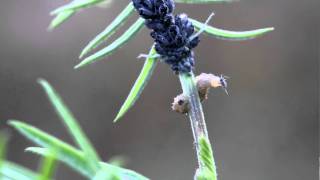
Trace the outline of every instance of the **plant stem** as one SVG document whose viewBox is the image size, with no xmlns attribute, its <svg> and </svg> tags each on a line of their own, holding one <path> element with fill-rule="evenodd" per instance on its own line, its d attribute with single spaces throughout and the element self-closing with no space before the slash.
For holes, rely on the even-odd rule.
<svg viewBox="0 0 320 180">
<path fill-rule="evenodd" d="M 183 91 L 184 95 L 188 96 L 189 100 L 189 110 L 188 114 L 190 121 L 194 139 L 194 144 L 196 149 L 196 153 L 198 162 L 199 169 L 202 170 L 205 168 L 205 164 L 201 161 L 200 152 L 201 146 L 200 148 L 199 139 L 205 137 L 209 143 L 210 147 L 211 145 L 208 136 L 207 127 L 206 129 L 206 124 L 200 100 L 197 87 L 196 86 L 195 80 L 193 72 L 189 72 L 191 73 L 180 73 L 179 76 L 180 81 Z M 212 160 L 214 164 L 214 160 L 212 159 Z M 213 173 L 216 175 L 216 172 Z M 214 171 L 216 171 L 215 168 Z"/>
</svg>

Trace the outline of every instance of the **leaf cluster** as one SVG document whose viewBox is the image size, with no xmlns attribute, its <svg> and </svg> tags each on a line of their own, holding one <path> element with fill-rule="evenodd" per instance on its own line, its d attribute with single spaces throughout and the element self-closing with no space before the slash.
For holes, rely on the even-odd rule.
<svg viewBox="0 0 320 180">
<path fill-rule="evenodd" d="M 142 18 L 138 18 L 127 30 L 112 42 L 106 46 L 96 51 L 95 50 L 103 44 L 117 31 L 125 24 L 128 18 L 133 14 L 134 10 L 132 2 L 130 2 L 109 25 L 86 45 L 78 57 L 83 60 L 73 68 L 77 69 L 81 68 L 105 58 L 134 38 L 139 31 L 144 27 L 144 21 Z M 153 71 L 156 66 L 157 56 L 155 51 L 152 46 L 148 57 L 147 55 L 145 62 L 140 73 L 124 103 L 121 107 L 114 121 L 118 121 L 134 104 L 144 89 L 153 73 Z M 264 28 L 246 31 L 232 31 L 214 27 L 201 22 L 195 19 L 191 18 L 190 19 L 197 31 L 203 32 L 210 37 L 226 40 L 236 41 L 243 40 L 247 40 L 255 38 L 265 34 L 273 30 L 273 27 Z M 67 4 L 60 7 L 51 12 L 51 14 L 56 16 L 50 25 L 51 29 L 56 27 L 62 23 L 55 23 L 57 22 L 62 22 L 66 20 L 81 9 L 96 6 L 104 1 L 111 1 L 109 0 L 75 0 Z M 211 3 L 229 3 L 235 1 L 229 0 L 175 0 L 176 3 L 196 4 Z"/>
<path fill-rule="evenodd" d="M 146 177 L 131 170 L 127 169 L 102 161 L 80 126 L 77 120 L 64 103 L 61 98 L 52 86 L 46 81 L 40 78 L 39 82 L 45 91 L 52 105 L 71 136 L 78 147 L 75 147 L 29 124 L 16 120 L 9 120 L 8 123 L 19 132 L 38 146 L 34 147 L 29 147 L 25 149 L 26 152 L 30 152 L 44 157 L 44 160 L 42 161 L 39 174 L 10 162 L 2 160 L 0 166 L 0 176 L 15 180 L 35 179 L 44 180 L 48 180 L 53 179 L 56 165 L 56 161 L 60 161 L 89 179 L 100 180 L 115 180 L 119 179 L 138 180 L 149 180 Z M 4 145 L 3 140 L 0 139 L 0 152 L 4 152 Z"/>
</svg>

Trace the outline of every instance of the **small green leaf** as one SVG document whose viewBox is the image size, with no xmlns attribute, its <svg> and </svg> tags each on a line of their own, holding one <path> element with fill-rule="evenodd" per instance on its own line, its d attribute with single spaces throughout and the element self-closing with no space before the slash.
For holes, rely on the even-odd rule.
<svg viewBox="0 0 320 180">
<path fill-rule="evenodd" d="M 127 169 L 118 167 L 114 165 L 112 165 L 108 163 L 100 162 L 100 164 L 102 167 L 102 169 L 107 170 L 110 174 L 110 172 L 114 173 L 115 172 L 119 175 L 121 179 L 134 180 L 147 180 L 149 179 L 139 174 L 134 171 Z M 64 158 L 70 156 L 69 151 L 69 150 L 60 149 L 60 151 L 57 151 L 57 159 L 72 167 L 75 169 L 81 170 L 85 170 L 86 166 L 79 166 L 84 164 L 80 163 L 77 167 L 77 164 L 70 158 Z M 26 149 L 26 151 L 34 153 L 43 156 L 47 156 L 50 151 L 45 148 L 31 147 Z M 72 157 L 78 160 L 82 160 L 78 162 L 86 162 L 85 158 L 87 158 L 81 152 L 73 147 L 71 147 L 72 149 Z M 95 174 L 87 176 L 88 177 L 92 178 Z M 66 144 L 69 146 L 71 145 Z"/>
<path fill-rule="evenodd" d="M 37 179 L 38 175 L 34 172 L 17 164 L 8 161 L 4 161 L 0 168 L 0 179 L 17 180 L 33 180 Z"/>
<path fill-rule="evenodd" d="M 67 11 L 64 11 L 56 15 L 56 16 L 51 22 L 48 28 L 49 32 L 50 31 L 57 27 L 67 20 L 73 15 L 75 14 L 75 11 L 71 10 Z"/>
<path fill-rule="evenodd" d="M 132 4 L 132 2 L 130 2 L 124 10 L 115 18 L 111 24 L 107 26 L 107 28 L 98 35 L 92 40 L 89 43 L 83 50 L 80 55 L 79 58 L 81 58 L 89 52 L 94 49 L 101 44 L 113 34 L 117 29 L 121 27 L 129 16 L 134 12 L 134 8 Z"/>
<path fill-rule="evenodd" d="M 55 151 L 51 151 L 48 155 L 44 157 L 41 164 L 40 171 L 41 172 L 38 178 L 38 180 L 49 180 L 53 179 L 55 172 L 57 164 L 56 163 L 56 153 Z"/>
<path fill-rule="evenodd" d="M 87 157 L 88 162 L 95 171 L 99 168 L 99 158 L 93 147 L 83 131 L 75 118 L 64 103 L 61 98 L 51 85 L 46 81 L 42 79 L 41 78 L 38 82 L 41 84 L 47 95 L 50 101 L 63 122 L 66 126 L 69 132 L 78 145 L 84 152 Z"/>
<path fill-rule="evenodd" d="M 73 168 L 85 176 L 90 177 L 95 174 L 96 170 L 89 166 L 86 159 L 84 157 L 84 153 L 75 149 L 75 148 L 68 144 L 58 139 L 53 136 L 38 129 L 32 126 L 22 122 L 14 120 L 12 120 L 8 123 L 17 130 L 23 135 L 36 144 L 43 147 L 47 148 L 47 150 L 40 151 L 37 153 L 46 153 L 47 156 L 50 151 L 51 150 L 55 150 L 57 153 L 57 157 L 58 159 L 63 161 L 63 162 L 67 161 L 69 166 Z M 31 152 L 35 152 L 35 148 L 30 148 L 26 149 L 29 151 L 34 150 Z"/>
<path fill-rule="evenodd" d="M 199 155 L 202 166 L 203 164 L 203 169 L 198 169 L 203 172 L 199 172 L 199 176 L 198 179 L 213 180 L 217 180 L 216 166 L 214 160 L 213 152 L 210 144 L 207 138 L 203 136 L 199 138 L 199 142 L 200 148 Z"/>
<path fill-rule="evenodd" d="M 157 61 L 156 59 L 150 57 L 156 54 L 154 47 L 152 47 L 149 53 L 149 58 L 146 59 L 143 67 L 129 94 L 124 103 L 120 109 L 114 121 L 115 122 L 116 122 L 132 107 L 140 95 L 144 88 L 148 82 L 152 74 L 155 67 L 156 67 Z"/>
<path fill-rule="evenodd" d="M 59 14 L 59 13 L 72 10 L 73 11 L 89 7 L 96 5 L 100 3 L 105 0 L 75 0 L 70 3 L 66 5 L 60 7 L 51 12 L 50 14 L 53 15 Z"/>
<path fill-rule="evenodd" d="M 180 3 L 193 4 L 197 4 L 212 3 L 227 3 L 239 1 L 240 0 L 175 0 L 175 2 Z"/>
<path fill-rule="evenodd" d="M 135 34 L 142 28 L 144 23 L 144 19 L 140 18 L 130 27 L 130 28 L 111 44 L 92 55 L 86 58 L 81 62 L 77 65 L 76 64 L 75 69 L 82 67 L 97 61 L 102 59 L 113 52 L 114 51 L 119 48 L 123 45 L 129 40 L 134 37 Z"/>
<path fill-rule="evenodd" d="M 41 155 L 45 156 L 43 157 L 52 156 L 52 150 L 51 152 L 48 148 L 38 147 L 29 147 L 25 149 L 25 152 L 30 152 L 34 154 Z M 59 152 L 61 149 L 62 148 L 58 148 L 59 151 L 56 152 Z M 75 156 L 73 155 L 72 155 L 73 157 Z M 56 153 L 58 154 L 60 153 L 58 153 Z"/>
<path fill-rule="evenodd" d="M 253 30 L 247 31 L 232 31 L 220 29 L 213 27 L 207 25 L 204 31 L 206 34 L 211 35 L 218 38 L 229 40 L 246 40 L 255 38 L 269 32 L 274 30 L 274 28 L 272 27 L 260 29 Z M 189 18 L 197 30 L 202 28 L 204 24 L 196 20 Z"/>
</svg>

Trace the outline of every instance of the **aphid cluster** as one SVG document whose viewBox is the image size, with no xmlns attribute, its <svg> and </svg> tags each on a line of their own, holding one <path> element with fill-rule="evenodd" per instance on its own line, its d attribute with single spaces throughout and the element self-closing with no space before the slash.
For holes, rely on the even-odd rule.
<svg viewBox="0 0 320 180">
<path fill-rule="evenodd" d="M 199 41 L 198 36 L 193 37 L 192 35 L 194 32 L 194 27 L 191 22 L 188 18 L 186 14 L 173 15 L 173 12 L 175 5 L 173 0 L 132 0 L 135 8 L 141 16 L 146 20 L 145 23 L 148 28 L 152 29 L 151 36 L 155 42 L 155 48 L 157 52 L 166 63 L 170 65 L 173 71 L 177 72 L 190 72 L 194 65 L 194 55 L 192 49 L 198 45 Z"/>
</svg>

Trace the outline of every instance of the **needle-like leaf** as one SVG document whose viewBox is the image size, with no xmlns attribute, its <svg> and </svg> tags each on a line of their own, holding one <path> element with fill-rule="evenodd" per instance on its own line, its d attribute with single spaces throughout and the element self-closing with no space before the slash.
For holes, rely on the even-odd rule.
<svg viewBox="0 0 320 180">
<path fill-rule="evenodd" d="M 101 170 L 101 168 L 109 170 L 107 171 L 112 174 L 115 172 L 119 173 L 120 179 L 137 180 L 148 180 L 145 177 L 133 171 L 115 166 L 106 163 L 98 162 L 99 168 L 93 167 L 91 161 L 87 160 L 91 158 L 86 152 L 87 148 L 83 148 L 83 152 L 60 140 L 51 135 L 40 130 L 32 126 L 22 122 L 14 120 L 10 120 L 9 124 L 30 140 L 45 148 L 36 148 L 38 147 L 27 148 L 27 150 L 44 156 L 52 156 L 52 151 L 56 152 L 56 157 L 61 161 L 67 164 L 74 169 L 78 171 L 86 177 L 91 178 L 95 176 L 97 172 Z M 62 102 L 60 98 L 52 87 L 44 80 L 40 80 L 40 82 L 48 94 L 49 98 L 57 109 L 59 115 L 65 119 L 70 119 L 71 114 L 66 108 Z M 80 147 L 83 147 L 83 139 L 76 139 L 77 143 L 78 141 L 82 142 Z M 65 122 L 68 126 L 73 123 L 69 121 Z M 69 126 L 75 129 L 80 128 L 75 126 Z M 82 136 L 82 133 L 77 135 Z M 71 131 L 74 133 L 74 130 Z"/>
<path fill-rule="evenodd" d="M 155 67 L 156 67 L 157 61 L 154 57 L 153 59 L 152 56 L 156 54 L 156 52 L 154 48 L 154 46 L 153 45 L 149 53 L 149 58 L 146 59 L 143 67 L 140 73 L 131 90 L 129 94 L 124 103 L 120 109 L 114 121 L 115 122 L 116 122 L 132 107 L 140 95 L 144 88 L 148 82 L 152 74 Z"/>
<path fill-rule="evenodd" d="M 132 4 L 132 2 L 130 2 L 124 10 L 114 19 L 112 23 L 107 26 L 105 30 L 104 30 L 99 34 L 92 40 L 89 43 L 83 50 L 80 55 L 79 58 L 81 58 L 89 52 L 94 49 L 102 43 L 112 35 L 117 29 L 121 27 L 129 16 L 134 12 L 134 8 Z"/>
<path fill-rule="evenodd" d="M 100 164 L 105 171 L 107 171 L 106 173 L 119 175 L 118 176 L 122 179 L 131 180 L 147 180 L 149 179 L 139 174 L 134 171 L 128 169 L 122 168 L 112 165 L 108 163 L 100 162 Z M 63 158 L 69 156 L 69 154 L 64 154 L 65 152 L 69 152 L 62 149 L 60 150 L 62 151 L 56 151 L 58 152 L 57 157 L 60 161 L 76 169 L 78 169 L 83 170 L 81 169 L 86 167 L 80 167 L 75 164 L 70 158 Z M 47 154 L 51 152 L 45 148 L 34 147 L 30 147 L 26 149 L 26 151 L 37 154 L 42 156 L 46 156 Z M 74 159 L 79 159 L 83 162 L 85 162 L 85 158 L 86 158 L 80 151 L 72 147 L 73 155 Z M 92 175 L 87 176 L 91 178 L 96 175 L 96 173 Z M 71 145 L 66 144 L 69 146 Z"/>
<path fill-rule="evenodd" d="M 64 11 L 56 15 L 56 16 L 51 22 L 48 28 L 49 32 L 50 31 L 57 27 L 67 20 L 73 15 L 75 14 L 75 11 L 71 10 L 67 11 Z"/>
<path fill-rule="evenodd" d="M 94 176 L 95 172 L 89 169 L 85 159 L 84 157 L 85 157 L 83 153 L 70 145 L 66 143 L 61 141 L 60 143 L 57 147 L 57 156 L 56 158 L 78 172 L 87 177 L 91 177 Z M 26 152 L 30 152 L 35 154 L 44 156 L 44 157 L 53 155 L 51 154 L 53 153 L 49 150 L 50 148 L 33 147 L 29 147 L 25 149 Z M 41 144 L 36 143 L 36 144 L 41 145 Z M 60 145 L 61 143 L 63 146 Z M 53 137 L 50 135 L 49 135 L 49 136 Z"/>
<path fill-rule="evenodd" d="M 92 55 L 86 58 L 81 62 L 79 64 L 75 66 L 75 69 L 86 66 L 87 65 L 102 59 L 113 52 L 114 51 L 119 48 L 129 40 L 134 37 L 135 34 L 142 28 L 144 23 L 144 19 L 143 18 L 139 18 L 132 26 L 117 39 L 112 43 L 111 44 Z"/>
<path fill-rule="evenodd" d="M 85 157 L 83 152 L 77 150 L 73 147 L 70 145 L 39 129 L 25 123 L 19 121 L 13 120 L 12 120 L 8 123 L 17 130 L 23 135 L 36 144 L 43 147 L 47 148 L 44 152 L 47 156 L 51 149 L 57 152 L 57 158 L 61 160 L 68 161 L 69 165 L 73 168 L 78 171 L 85 176 L 90 177 L 94 175 L 96 171 L 96 170 L 89 166 L 86 159 L 84 158 L 78 158 L 81 157 Z"/>
<path fill-rule="evenodd" d="M 97 154 L 88 139 L 75 118 L 71 112 L 69 110 L 64 103 L 61 98 L 52 86 L 46 81 L 42 79 L 41 78 L 38 82 L 41 84 L 45 91 L 49 99 L 59 116 L 62 121 L 66 126 L 69 132 L 78 145 L 84 152 L 87 157 L 88 157 L 87 160 L 91 167 L 96 171 L 99 167 L 99 158 Z"/>
<path fill-rule="evenodd" d="M 40 146 L 44 147 L 46 148 L 33 147 L 27 148 L 26 151 L 35 153 L 44 156 L 52 155 L 50 150 L 55 150 L 57 154 L 57 159 L 65 163 L 85 176 L 90 178 L 94 176 L 97 171 L 92 170 L 88 164 L 86 159 L 88 158 L 84 153 L 78 150 L 72 146 L 58 139 L 53 136 L 25 123 L 18 121 L 12 120 L 8 123 L 30 140 Z M 131 180 L 145 180 L 149 179 L 131 170 L 126 169 L 115 166 L 105 163 L 100 163 L 100 165 L 111 169 L 120 172 L 121 177 L 132 177 Z"/>
<path fill-rule="evenodd" d="M 33 180 L 37 179 L 38 175 L 34 172 L 28 169 L 14 163 L 8 161 L 4 161 L 1 166 L 0 169 L 0 179 L 17 180 Z"/>
<path fill-rule="evenodd" d="M 247 31 L 232 31 L 220 29 L 207 25 L 205 28 L 204 32 L 209 35 L 211 35 L 218 38 L 229 40 L 245 40 L 252 39 L 274 30 L 274 28 L 272 27 L 265 28 Z M 200 29 L 205 26 L 204 25 L 204 24 L 194 19 L 191 19 L 190 17 L 191 22 L 192 22 L 196 29 Z"/>
<path fill-rule="evenodd" d="M 55 172 L 57 164 L 56 161 L 56 153 L 57 152 L 54 151 L 50 152 L 50 155 L 44 156 L 41 164 L 40 171 L 41 172 L 38 178 L 38 180 L 49 180 L 53 179 Z"/>
<path fill-rule="evenodd" d="M 193 4 L 197 4 L 212 3 L 227 3 L 239 1 L 240 0 L 175 0 L 175 2 L 180 3 Z"/>
<path fill-rule="evenodd" d="M 84 8 L 93 6 L 98 4 L 106 0 L 74 0 L 68 4 L 60 7 L 51 12 L 50 14 L 53 15 L 59 14 L 59 13 L 72 10 L 74 10 L 72 11 L 82 9 Z"/>
</svg>

